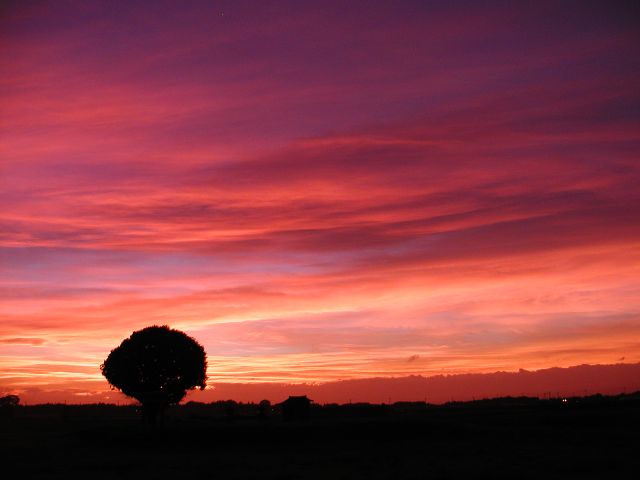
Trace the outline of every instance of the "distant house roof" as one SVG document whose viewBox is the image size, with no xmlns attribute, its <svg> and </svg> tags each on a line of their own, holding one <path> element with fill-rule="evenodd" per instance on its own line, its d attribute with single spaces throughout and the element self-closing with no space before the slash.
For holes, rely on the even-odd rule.
<svg viewBox="0 0 640 480">
<path fill-rule="evenodd" d="M 285 420 L 306 419 L 309 417 L 311 401 L 306 395 L 304 396 L 291 396 L 286 400 L 281 403 L 283 419 Z"/>
<path fill-rule="evenodd" d="M 305 395 L 301 396 L 290 396 L 285 400 L 280 404 L 307 404 L 312 402 L 312 400 L 310 399 Z"/>
</svg>

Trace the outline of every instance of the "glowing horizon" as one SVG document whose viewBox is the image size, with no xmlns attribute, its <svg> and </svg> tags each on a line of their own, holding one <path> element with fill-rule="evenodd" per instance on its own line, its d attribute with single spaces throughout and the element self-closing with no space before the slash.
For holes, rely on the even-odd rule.
<svg viewBox="0 0 640 480">
<path fill-rule="evenodd" d="M 69 399 L 110 390 L 98 368 L 109 352 L 134 330 L 155 324 L 181 329 L 198 340 L 209 354 L 209 383 L 293 383 L 448 373 L 471 373 L 640 361 L 640 142 L 638 32 L 630 10 L 623 2 L 597 6 L 545 3 L 534 6 L 449 5 L 427 2 L 302 5 L 193 2 L 159 7 L 152 3 L 71 2 L 6 6 L 0 16 L 0 285 L 0 393 L 69 392 Z"/>
</svg>

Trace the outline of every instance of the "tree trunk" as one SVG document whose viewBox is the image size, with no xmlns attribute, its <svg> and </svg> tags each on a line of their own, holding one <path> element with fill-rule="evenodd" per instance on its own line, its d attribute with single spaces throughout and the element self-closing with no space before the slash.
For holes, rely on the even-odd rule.
<svg viewBox="0 0 640 480">
<path fill-rule="evenodd" d="M 162 428 L 164 421 L 164 414 L 166 405 L 162 404 L 158 402 L 148 402 L 143 405 L 143 414 L 145 421 L 154 431 L 158 428 Z"/>
</svg>

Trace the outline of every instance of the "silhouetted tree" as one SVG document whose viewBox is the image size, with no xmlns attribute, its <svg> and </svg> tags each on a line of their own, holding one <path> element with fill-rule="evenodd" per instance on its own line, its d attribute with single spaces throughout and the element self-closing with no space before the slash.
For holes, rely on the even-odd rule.
<svg viewBox="0 0 640 480">
<path fill-rule="evenodd" d="M 206 354 L 203 347 L 194 339 L 182 332 L 165 326 L 152 326 L 134 332 L 111 352 L 100 368 L 103 374 L 111 385 L 125 394 L 136 399 L 142 404 L 145 416 L 153 426 L 159 415 L 161 417 L 167 405 L 179 403 L 184 397 L 188 390 L 196 388 L 204 389 L 206 384 Z"/>
<path fill-rule="evenodd" d="M 0 397 L 0 407 L 5 408 L 11 408 L 17 406 L 19 403 L 19 397 L 16 395 L 5 395 L 7 396 Z"/>
<path fill-rule="evenodd" d="M 18 405 L 20 400 L 17 395 L 8 395 L 0 397 L 0 417 L 8 417 L 12 416 L 13 412 Z"/>
<path fill-rule="evenodd" d="M 228 400 L 224 402 L 224 404 L 225 414 L 228 420 L 229 419 L 233 419 L 236 415 L 238 408 L 238 403 L 232 400 Z"/>
<path fill-rule="evenodd" d="M 258 407 L 258 412 L 259 418 L 263 419 L 269 416 L 271 409 L 271 403 L 269 400 L 265 399 L 261 401 L 260 400 Z"/>
</svg>

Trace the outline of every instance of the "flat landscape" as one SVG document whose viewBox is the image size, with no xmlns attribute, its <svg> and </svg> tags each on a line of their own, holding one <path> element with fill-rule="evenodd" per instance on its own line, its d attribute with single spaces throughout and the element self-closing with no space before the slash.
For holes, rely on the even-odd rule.
<svg viewBox="0 0 640 480">
<path fill-rule="evenodd" d="M 0 436 L 3 470 L 23 478 L 105 478 L 145 478 L 298 479 L 405 478 L 409 479 L 446 478 L 626 478 L 639 470 L 638 435 L 640 424 L 640 400 L 636 394 L 614 397 L 594 397 L 568 400 L 504 399 L 437 406 L 418 404 L 325 406 L 312 408 L 310 418 L 284 422 L 276 408 L 265 419 L 251 413 L 258 406 L 237 404 L 190 404 L 171 408 L 163 426 L 155 431 L 143 423 L 135 407 L 100 405 L 75 406 L 55 405 L 21 406 L 2 418 Z"/>
</svg>

